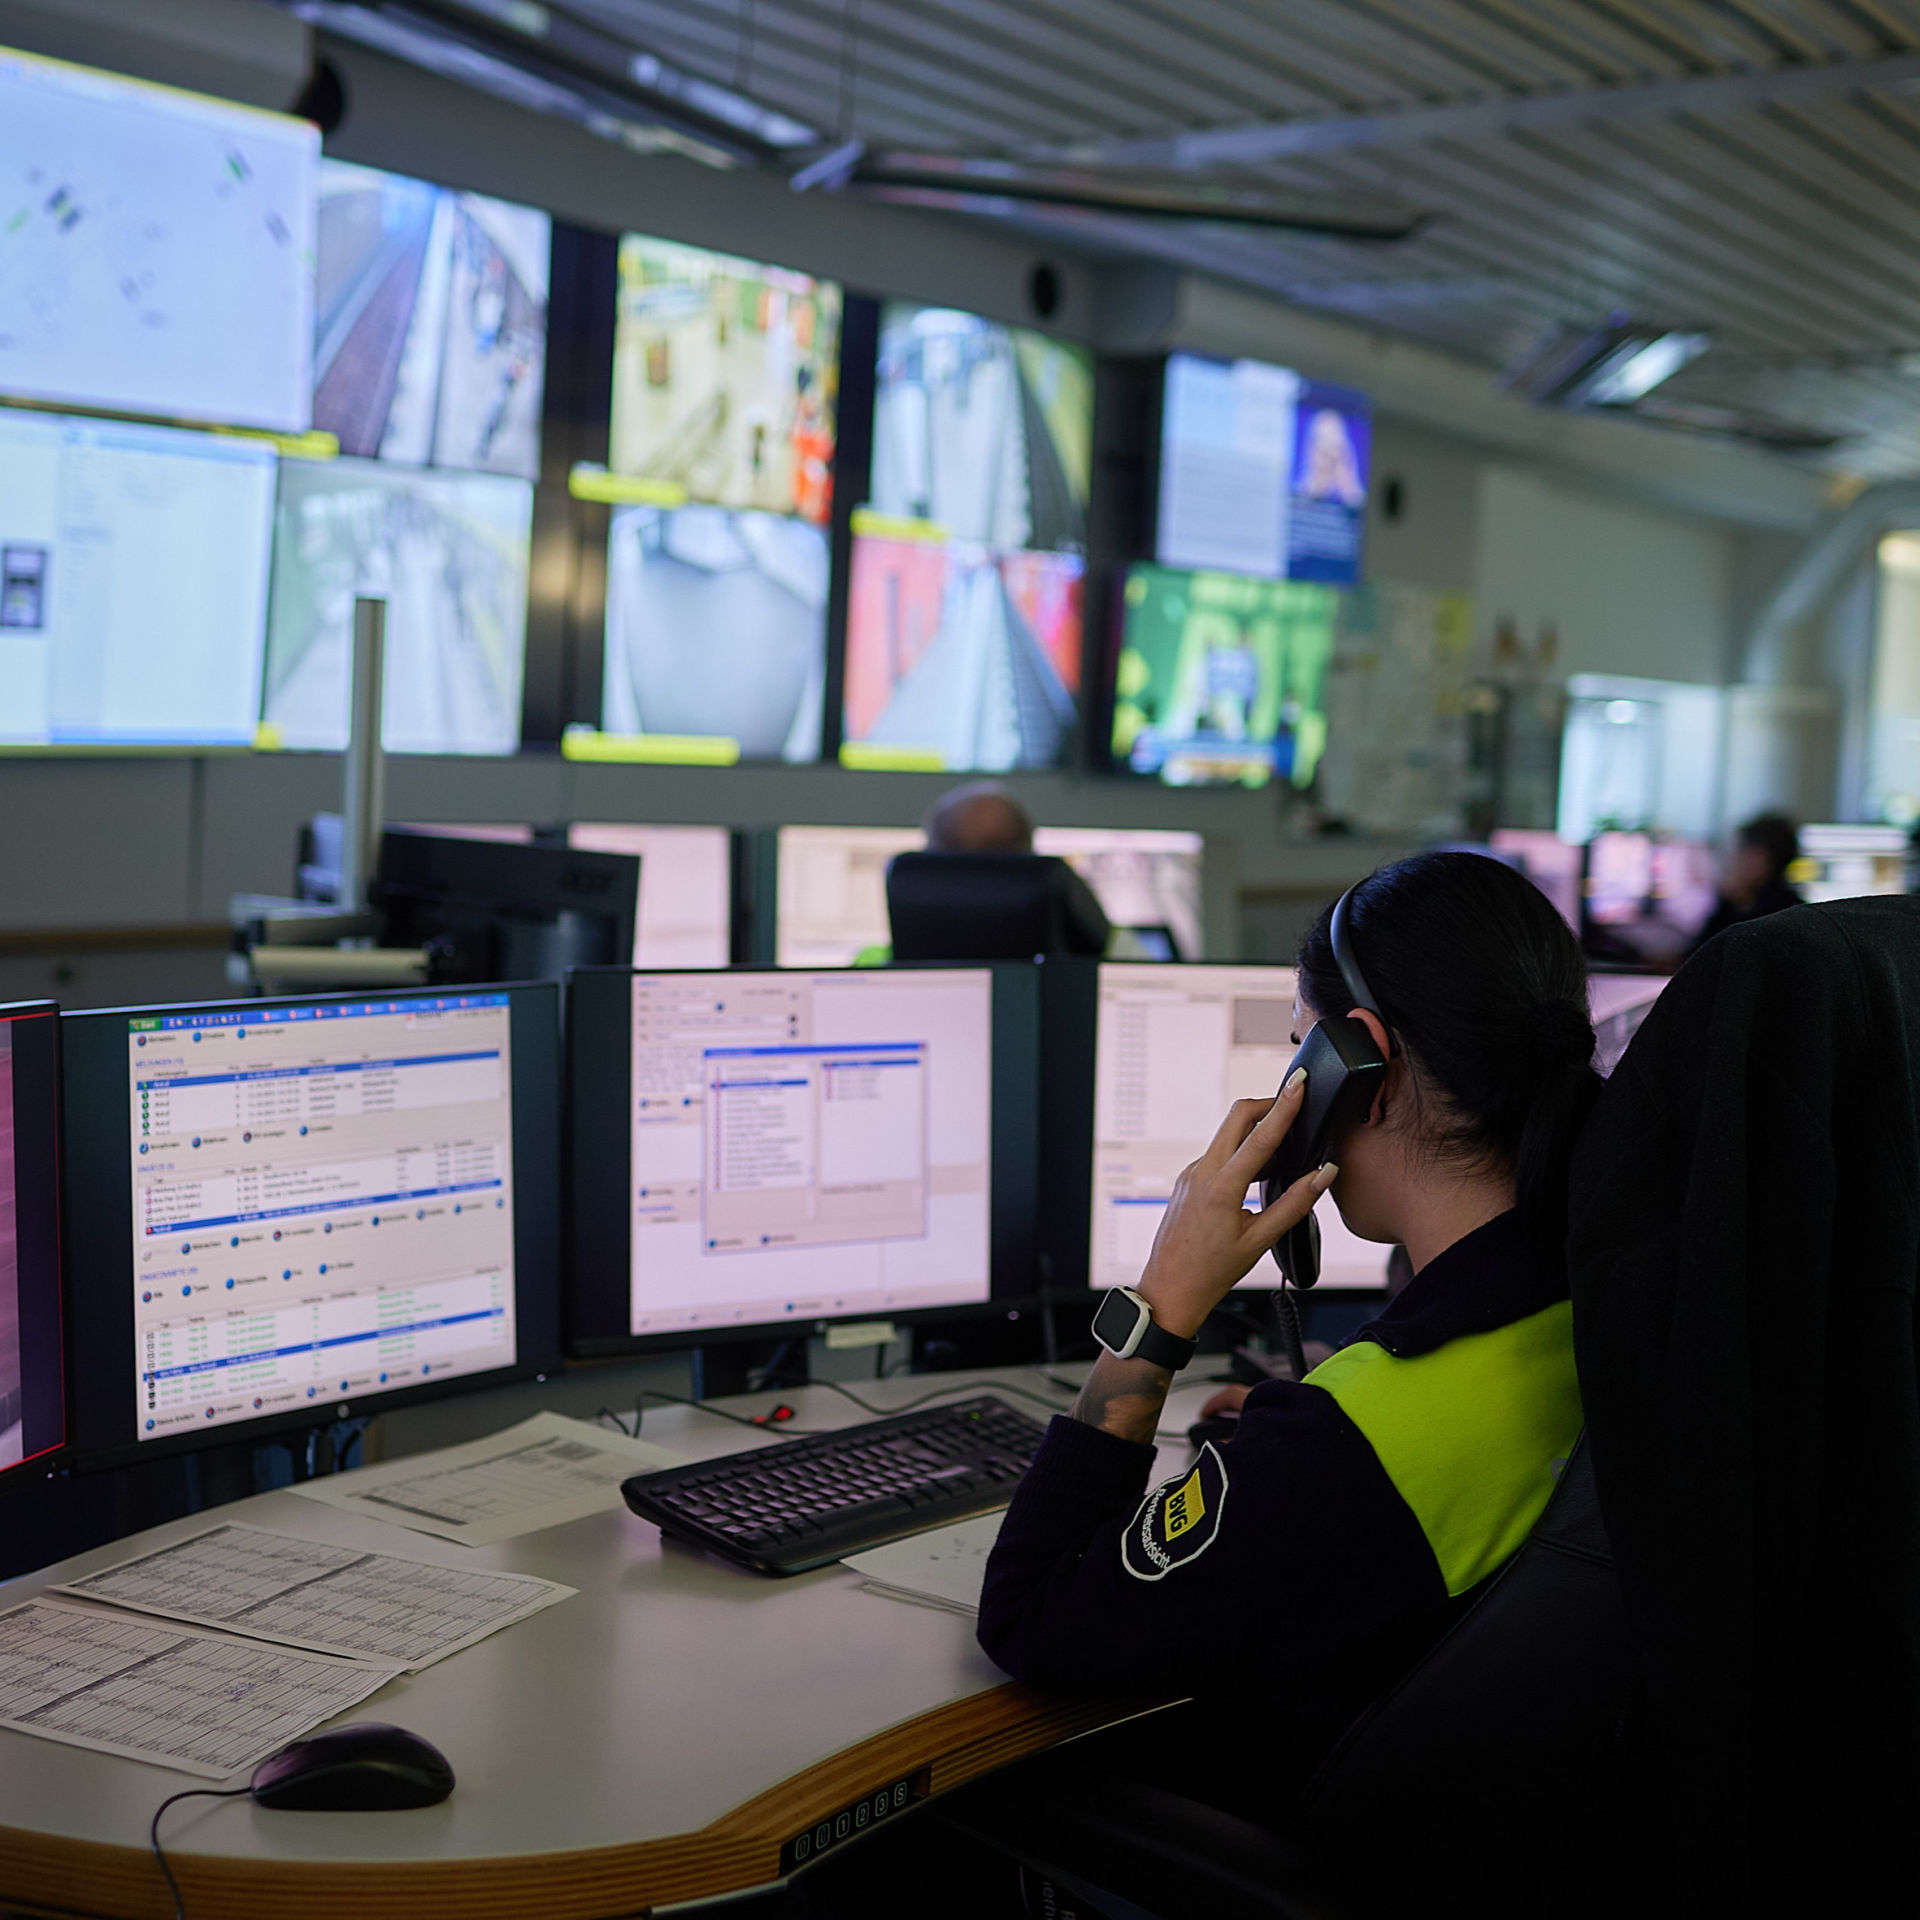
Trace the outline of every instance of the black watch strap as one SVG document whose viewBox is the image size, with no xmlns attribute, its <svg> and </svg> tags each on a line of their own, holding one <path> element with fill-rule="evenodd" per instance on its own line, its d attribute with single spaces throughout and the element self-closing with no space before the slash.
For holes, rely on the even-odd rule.
<svg viewBox="0 0 1920 1920">
<path fill-rule="evenodd" d="M 1135 1356 L 1175 1373 L 1182 1369 L 1192 1360 L 1197 1348 L 1197 1339 L 1181 1337 L 1160 1326 L 1149 1318 L 1135 1349 Z"/>
</svg>

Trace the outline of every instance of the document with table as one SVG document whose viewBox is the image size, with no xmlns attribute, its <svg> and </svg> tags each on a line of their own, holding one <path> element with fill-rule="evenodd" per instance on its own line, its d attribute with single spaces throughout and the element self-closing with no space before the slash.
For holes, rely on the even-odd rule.
<svg viewBox="0 0 1920 1920">
<path fill-rule="evenodd" d="M 217 1780 L 250 1768 L 282 1745 L 362 1701 L 401 1672 L 400 1667 L 303 1653 L 190 1628 L 36 1599 L 0 1615 L 0 1726 Z"/>
<path fill-rule="evenodd" d="M 553 1413 L 543 1413 L 485 1440 L 302 1483 L 291 1490 L 309 1499 L 471 1546 L 488 1545 L 622 1507 L 620 1483 L 634 1473 L 683 1464 L 685 1457 L 652 1444 Z"/>
<path fill-rule="evenodd" d="M 51 1589 L 55 1592 L 236 1633 L 286 1646 L 419 1670 L 573 1594 L 574 1589 L 534 1576 L 443 1566 L 423 1560 L 365 1552 L 249 1527 L 227 1525 Z"/>
</svg>

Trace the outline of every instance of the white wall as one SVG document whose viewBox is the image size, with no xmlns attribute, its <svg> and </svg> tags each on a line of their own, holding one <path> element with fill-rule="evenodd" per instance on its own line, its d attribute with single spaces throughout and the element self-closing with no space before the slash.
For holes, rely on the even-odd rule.
<svg viewBox="0 0 1920 1920">
<path fill-rule="evenodd" d="M 1512 620 L 1529 644 L 1543 624 L 1558 628 L 1562 671 L 1616 673 L 1668 680 L 1722 684 L 1730 675 L 1734 531 L 1724 523 L 1634 504 L 1502 462 L 1481 470 L 1472 586 L 1480 638 L 1484 646 L 1499 621 Z"/>
</svg>

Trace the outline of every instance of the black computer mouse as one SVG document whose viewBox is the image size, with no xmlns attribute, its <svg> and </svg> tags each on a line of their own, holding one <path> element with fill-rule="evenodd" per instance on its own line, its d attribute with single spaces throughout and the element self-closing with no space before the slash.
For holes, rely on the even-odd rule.
<svg viewBox="0 0 1920 1920">
<path fill-rule="evenodd" d="M 454 1773 L 444 1756 L 423 1737 L 389 1724 L 364 1722 L 327 1729 L 289 1744 L 256 1767 L 251 1780 L 251 1794 L 258 1805 L 277 1810 L 363 1811 L 417 1808 L 444 1801 L 455 1787 Z"/>
<path fill-rule="evenodd" d="M 1240 1416 L 1238 1409 L 1225 1409 L 1195 1422 L 1188 1428 L 1188 1437 L 1191 1444 L 1198 1448 L 1210 1442 L 1217 1446 L 1226 1444 L 1235 1434 Z"/>
</svg>

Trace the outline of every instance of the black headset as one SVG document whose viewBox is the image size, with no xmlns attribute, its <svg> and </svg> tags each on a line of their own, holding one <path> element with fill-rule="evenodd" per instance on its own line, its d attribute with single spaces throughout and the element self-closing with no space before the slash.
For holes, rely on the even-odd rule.
<svg viewBox="0 0 1920 1920">
<path fill-rule="evenodd" d="M 1335 1140 L 1370 1109 L 1386 1074 L 1387 1058 L 1363 1023 L 1345 1017 L 1320 1019 L 1290 1062 L 1282 1083 L 1297 1069 L 1305 1067 L 1308 1077 L 1303 1105 L 1288 1134 L 1262 1176 L 1263 1203 L 1271 1204 L 1293 1183 L 1328 1159 Z M 1320 1238 L 1316 1216 L 1311 1212 L 1276 1243 L 1272 1254 L 1288 1284 L 1299 1290 L 1314 1286 L 1320 1275 Z M 1346 891 L 1334 906 L 1330 931 L 1334 958 L 1355 1007 L 1385 1019 L 1354 955 L 1347 915 L 1357 886 Z"/>
</svg>

